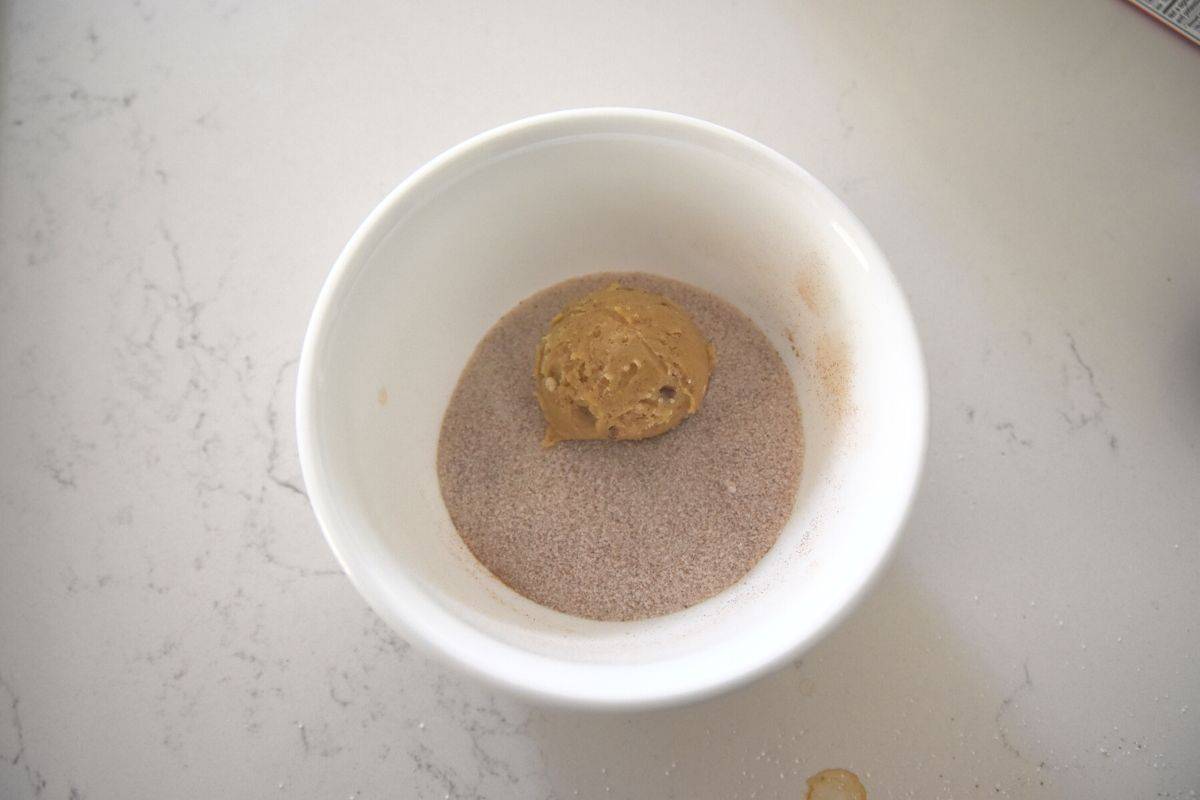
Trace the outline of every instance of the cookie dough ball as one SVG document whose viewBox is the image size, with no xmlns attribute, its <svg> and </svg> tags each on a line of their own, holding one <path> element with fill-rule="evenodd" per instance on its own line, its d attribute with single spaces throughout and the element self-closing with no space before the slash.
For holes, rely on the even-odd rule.
<svg viewBox="0 0 1200 800">
<path fill-rule="evenodd" d="M 614 284 L 572 303 L 554 318 L 536 350 L 534 373 L 537 399 L 548 424 L 543 444 L 549 446 L 563 440 L 642 439 L 668 432 L 701 407 L 715 360 L 714 350 L 684 310 L 662 296 Z"/>
</svg>

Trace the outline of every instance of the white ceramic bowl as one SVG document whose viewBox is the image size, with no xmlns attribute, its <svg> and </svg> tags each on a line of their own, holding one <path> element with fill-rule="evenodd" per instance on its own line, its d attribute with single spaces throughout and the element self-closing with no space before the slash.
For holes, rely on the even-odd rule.
<svg viewBox="0 0 1200 800">
<path fill-rule="evenodd" d="M 590 109 L 535 116 L 482 134 L 444 153 L 403 182 L 365 220 L 341 254 L 321 292 L 304 343 L 296 397 L 299 452 L 308 493 L 327 540 L 353 583 L 375 610 L 407 639 L 464 671 L 533 698 L 578 706 L 626 708 L 685 702 L 729 688 L 800 654 L 843 616 L 878 574 L 898 536 L 918 484 L 927 438 L 927 386 L 919 343 L 904 299 L 882 253 L 852 213 L 810 174 L 765 146 L 719 126 L 672 114 L 632 109 Z M 738 584 L 697 606 L 661 618 L 621 623 L 582 620 L 540 606 L 511 591 L 476 561 L 455 532 L 440 496 L 434 460 L 442 414 L 461 370 L 483 333 L 522 298 L 570 276 L 604 270 L 639 270 L 670 276 L 713 291 L 749 314 L 771 339 L 792 371 L 802 408 L 807 452 L 795 512 L 775 546 Z"/>
</svg>

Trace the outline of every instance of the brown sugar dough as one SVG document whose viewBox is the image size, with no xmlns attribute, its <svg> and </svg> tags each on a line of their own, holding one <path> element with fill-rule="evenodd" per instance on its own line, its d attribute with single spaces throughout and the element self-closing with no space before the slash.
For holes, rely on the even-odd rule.
<svg viewBox="0 0 1200 800">
<path fill-rule="evenodd" d="M 685 311 L 661 295 L 615 283 L 576 300 L 556 315 L 536 348 L 534 369 L 535 393 L 546 421 L 545 446 L 564 440 L 644 439 L 668 432 L 701 407 L 715 359 L 714 349 Z"/>
</svg>

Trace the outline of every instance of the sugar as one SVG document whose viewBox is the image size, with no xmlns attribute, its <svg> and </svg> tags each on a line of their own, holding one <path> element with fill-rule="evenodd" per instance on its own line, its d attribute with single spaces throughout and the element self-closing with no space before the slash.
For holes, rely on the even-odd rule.
<svg viewBox="0 0 1200 800">
<path fill-rule="evenodd" d="M 735 307 L 705 291 L 669 279 L 636 273 L 605 273 L 567 280 L 522 301 L 487 333 L 466 366 L 446 411 L 439 439 L 438 471 L 443 499 L 459 534 L 480 562 L 514 590 L 539 603 L 569 614 L 604 620 L 625 620 L 658 616 L 691 606 L 737 583 L 772 546 L 792 512 L 804 455 L 800 412 L 789 372 L 765 335 Z M 641 442 L 565 442 L 548 449 L 540 446 L 545 424 L 534 398 L 532 367 L 534 348 L 552 316 L 570 301 L 616 280 L 669 297 L 687 310 L 716 347 L 717 363 L 703 407 L 673 432 Z"/>
</svg>

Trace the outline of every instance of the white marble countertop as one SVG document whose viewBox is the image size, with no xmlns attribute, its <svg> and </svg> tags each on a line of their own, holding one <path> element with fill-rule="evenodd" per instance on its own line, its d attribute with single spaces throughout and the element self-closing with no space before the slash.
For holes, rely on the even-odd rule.
<svg viewBox="0 0 1200 800">
<path fill-rule="evenodd" d="M 0 750 L 0 798 L 795 798 L 815 770 L 842 765 L 861 774 L 873 798 L 1195 798 L 1200 773 L 1200 51 L 1122 3 L 707 3 L 607 3 L 253 4 L 135 0 L 117 5 L 11 2 L 0 23 Z M 306 503 L 295 457 L 291 407 L 297 352 L 316 292 L 345 239 L 385 192 L 434 154 L 476 132 L 535 112 L 604 103 L 665 108 L 727 124 L 783 151 L 839 192 L 875 233 L 910 295 L 926 347 L 933 389 L 933 434 L 926 481 L 895 563 L 865 605 L 800 662 L 728 696 L 674 711 L 602 716 L 529 707 L 452 674 L 413 651 L 374 617 L 337 568 Z"/>
</svg>

